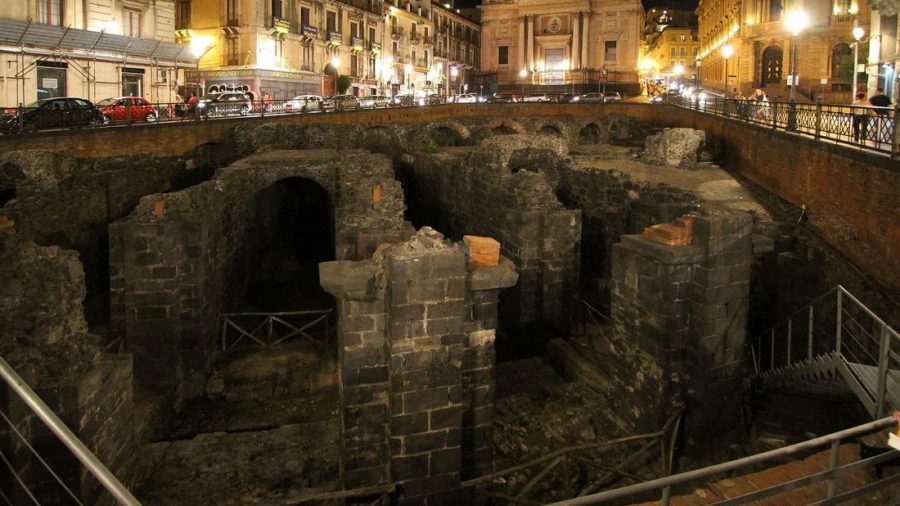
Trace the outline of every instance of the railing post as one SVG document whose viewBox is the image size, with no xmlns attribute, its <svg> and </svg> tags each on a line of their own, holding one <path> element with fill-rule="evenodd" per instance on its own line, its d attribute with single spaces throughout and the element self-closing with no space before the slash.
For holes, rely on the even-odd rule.
<svg viewBox="0 0 900 506">
<path fill-rule="evenodd" d="M 22 103 L 20 103 L 17 110 L 18 132 L 21 133 L 24 131 L 24 108 Z"/>
<path fill-rule="evenodd" d="M 837 291 L 837 300 L 836 323 L 836 333 L 835 352 L 840 355 L 841 352 L 842 330 L 842 309 L 843 293 L 840 286 Z"/>
<path fill-rule="evenodd" d="M 777 129 L 778 107 L 779 102 L 776 101 L 771 103 L 772 107 L 771 106 L 772 112 L 772 130 Z"/>
<path fill-rule="evenodd" d="M 894 115 L 891 119 L 892 133 L 891 139 L 892 137 L 891 157 L 895 159 L 900 158 L 900 129 L 898 129 L 896 123 L 900 117 L 900 103 L 894 108 Z"/>
<path fill-rule="evenodd" d="M 820 139 L 821 135 L 821 125 L 822 119 L 823 105 L 820 100 L 816 105 L 815 130 L 815 139 Z"/>
<path fill-rule="evenodd" d="M 878 370 L 876 396 L 876 406 L 875 417 L 881 416 L 885 405 L 886 387 L 889 361 L 890 339 L 890 335 L 886 324 L 882 322 L 881 327 Z"/>
<path fill-rule="evenodd" d="M 661 506 L 669 506 L 671 498 L 671 485 L 667 485 L 663 488 L 661 502 Z"/>
<path fill-rule="evenodd" d="M 839 464 L 840 448 L 841 440 L 837 439 L 831 443 L 829 471 L 834 472 Z M 837 489 L 837 477 L 833 475 L 829 478 L 828 485 L 827 498 L 832 498 L 836 495 Z"/>
<path fill-rule="evenodd" d="M 787 354 L 786 365 L 791 365 L 791 359 L 792 337 L 792 319 L 788 319 L 788 329 L 787 350 Z"/>
<path fill-rule="evenodd" d="M 808 341 L 807 358 L 811 360 L 813 352 L 814 320 L 814 309 L 812 305 L 809 306 L 808 327 Z"/>
<path fill-rule="evenodd" d="M 773 327 L 771 331 L 771 336 L 770 340 L 771 344 L 770 355 L 770 370 L 775 370 L 775 328 Z"/>
</svg>

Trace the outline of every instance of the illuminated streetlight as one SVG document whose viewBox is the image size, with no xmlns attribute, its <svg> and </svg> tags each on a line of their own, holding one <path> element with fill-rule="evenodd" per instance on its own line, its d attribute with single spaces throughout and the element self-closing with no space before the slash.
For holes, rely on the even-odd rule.
<svg viewBox="0 0 900 506">
<path fill-rule="evenodd" d="M 338 68 L 339 68 L 341 64 L 341 60 L 339 56 L 335 55 L 336 56 L 333 56 L 330 62 L 331 64 L 335 69 L 336 72 Z"/>
<path fill-rule="evenodd" d="M 522 68 L 519 73 L 519 76 L 522 78 L 526 78 L 528 74 L 527 69 L 523 68 Z"/>
<path fill-rule="evenodd" d="M 683 66 L 684 65 L 678 64 L 673 68 L 673 72 L 678 76 L 679 76 L 683 75 L 685 70 Z"/>
<path fill-rule="evenodd" d="M 856 42 L 853 44 L 854 48 L 854 60 L 852 78 L 853 79 L 852 86 L 852 93 L 851 100 L 856 100 L 856 96 L 858 87 L 858 55 L 860 42 L 865 33 L 864 29 L 858 26 L 853 29 L 852 32 Z"/>
<path fill-rule="evenodd" d="M 729 58 L 733 55 L 734 49 L 729 43 L 721 48 L 721 53 L 725 60 L 725 77 L 724 82 L 725 92 L 725 96 L 727 99 L 729 95 L 728 82 L 728 68 Z"/>
<path fill-rule="evenodd" d="M 797 87 L 797 38 L 802 31 L 808 26 L 809 22 L 808 14 L 801 10 L 794 10 L 787 13 L 785 17 L 785 27 L 792 35 L 791 79 L 790 99 L 787 130 L 796 130 L 796 106 L 795 91 Z"/>
<path fill-rule="evenodd" d="M 190 50 L 196 59 L 196 83 L 197 95 L 198 97 L 202 95 L 202 91 L 200 87 L 200 60 L 209 50 L 212 46 L 212 40 L 210 37 L 202 36 L 193 36 L 190 41 Z"/>
</svg>

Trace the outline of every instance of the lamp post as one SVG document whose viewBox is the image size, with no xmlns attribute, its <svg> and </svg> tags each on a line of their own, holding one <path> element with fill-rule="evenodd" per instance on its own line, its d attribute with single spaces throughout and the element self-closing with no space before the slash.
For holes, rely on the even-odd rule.
<svg viewBox="0 0 900 506">
<path fill-rule="evenodd" d="M 803 10 L 795 10 L 787 13 L 785 17 L 785 27 L 792 35 L 791 77 L 791 83 L 789 109 L 787 130 L 796 130 L 796 105 L 795 90 L 797 86 L 797 40 L 800 33 L 807 27 L 809 22 L 808 16 Z"/>
<path fill-rule="evenodd" d="M 729 98 L 728 79 L 728 67 L 730 57 L 732 56 L 734 51 L 733 47 L 729 43 L 721 48 L 721 53 L 724 58 L 725 62 L 725 72 L 724 81 L 725 99 Z"/>
<path fill-rule="evenodd" d="M 854 48 L 854 60 L 852 76 L 852 93 L 851 100 L 855 101 L 858 88 L 858 55 L 860 42 L 865 33 L 864 29 L 858 26 L 853 29 L 853 35 L 855 39 Z"/>
<path fill-rule="evenodd" d="M 695 78 L 695 82 L 696 86 L 699 90 L 701 83 L 701 64 L 702 62 L 700 57 L 698 56 L 695 61 L 695 73 L 696 71 Z"/>
<path fill-rule="evenodd" d="M 407 63 L 404 67 L 405 73 L 404 71 L 407 90 L 408 93 L 410 88 L 410 83 L 413 79 L 412 77 L 413 65 L 409 63 Z"/>
</svg>

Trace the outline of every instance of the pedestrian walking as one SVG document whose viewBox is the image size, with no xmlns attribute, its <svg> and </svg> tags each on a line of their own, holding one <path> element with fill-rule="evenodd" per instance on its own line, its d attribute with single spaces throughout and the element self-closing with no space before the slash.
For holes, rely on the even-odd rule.
<svg viewBox="0 0 900 506">
<path fill-rule="evenodd" d="M 891 99 L 885 95 L 882 88 L 877 88 L 875 94 L 869 99 L 869 103 L 876 108 L 874 109 L 875 117 L 873 118 L 871 127 L 872 137 L 876 142 L 887 143 L 892 142 L 891 136 L 892 130 L 891 126 L 894 120 L 890 115 L 892 103 Z"/>
<path fill-rule="evenodd" d="M 852 104 L 852 124 L 853 140 L 856 142 L 866 142 L 870 116 L 875 116 L 874 110 L 868 107 L 872 104 L 865 97 L 865 93 L 860 92 L 856 94 L 856 99 Z"/>
<path fill-rule="evenodd" d="M 267 112 L 271 110 L 272 99 L 269 93 L 265 91 L 263 98 L 264 110 Z"/>
</svg>

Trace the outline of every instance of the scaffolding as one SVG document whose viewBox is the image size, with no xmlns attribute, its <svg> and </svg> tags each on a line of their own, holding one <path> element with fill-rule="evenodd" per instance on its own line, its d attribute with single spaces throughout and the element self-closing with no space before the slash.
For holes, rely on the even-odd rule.
<svg viewBox="0 0 900 506">
<path fill-rule="evenodd" d="M 149 87 L 152 101 L 164 98 L 169 102 L 178 84 L 179 71 L 196 68 L 198 59 L 189 52 L 186 45 L 177 43 L 84 30 L 68 26 L 64 27 L 17 20 L 0 19 L 0 54 L 14 54 L 15 67 L 10 77 L 16 81 L 15 92 L 16 103 L 21 103 L 27 95 L 26 86 L 28 76 L 44 62 L 64 63 L 81 78 L 89 100 L 95 101 L 97 92 L 97 62 L 116 64 L 116 82 L 103 82 L 99 84 L 115 84 L 120 91 L 122 87 L 122 74 L 127 65 L 136 65 L 147 68 L 150 74 Z M 169 96 L 162 97 L 167 90 Z"/>
</svg>

